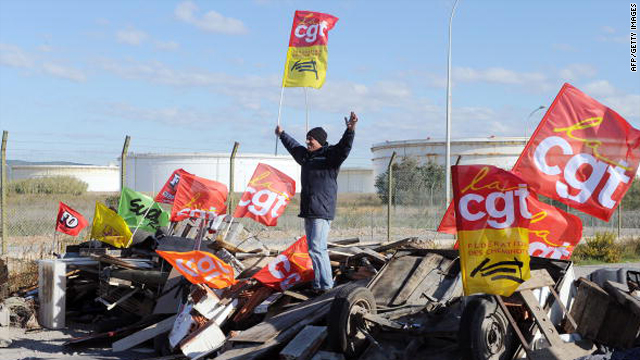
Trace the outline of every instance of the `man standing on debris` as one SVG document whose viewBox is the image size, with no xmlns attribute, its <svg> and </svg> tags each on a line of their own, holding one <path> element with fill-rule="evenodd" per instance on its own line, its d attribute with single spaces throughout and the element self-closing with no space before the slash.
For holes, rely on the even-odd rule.
<svg viewBox="0 0 640 360">
<path fill-rule="evenodd" d="M 325 292 L 333 287 L 333 282 L 330 261 L 327 249 L 327 241 L 331 222 L 334 218 L 335 214 L 337 195 L 337 178 L 340 166 L 347 158 L 351 150 L 358 118 L 355 113 L 351 111 L 349 120 L 345 117 L 346 129 L 340 141 L 335 145 L 329 146 L 327 142 L 327 133 L 322 127 L 315 127 L 306 134 L 306 148 L 286 133 L 280 126 L 276 127 L 275 132 L 297 163 L 301 165 L 301 179 L 302 185 L 299 217 L 305 218 L 305 229 L 310 257 L 312 261 L 314 276 L 313 289 L 319 292 Z"/>
</svg>

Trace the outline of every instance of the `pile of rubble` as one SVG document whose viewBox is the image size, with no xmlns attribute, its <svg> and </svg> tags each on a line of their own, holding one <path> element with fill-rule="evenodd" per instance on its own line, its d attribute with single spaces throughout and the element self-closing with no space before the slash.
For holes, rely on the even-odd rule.
<svg viewBox="0 0 640 360">
<path fill-rule="evenodd" d="M 92 329 L 91 335 L 70 340 L 64 345 L 76 351 L 89 347 L 111 347 L 115 353 L 137 347 L 153 347 L 161 359 L 311 359 L 315 360 L 358 359 L 491 359 L 532 358 L 573 359 L 593 353 L 599 344 L 624 349 L 640 345 L 640 303 L 638 299 L 638 273 L 628 272 L 599 285 L 586 279 L 575 279 L 571 261 L 531 258 L 532 277 L 510 297 L 480 295 L 463 297 L 460 264 L 457 250 L 423 249 L 424 244 L 412 238 L 389 243 L 362 243 L 357 238 L 331 241 L 329 251 L 336 287 L 322 295 L 313 292 L 308 282 L 278 292 L 251 277 L 274 260 L 279 253 L 262 246 L 247 250 L 231 230 L 224 238 L 200 229 L 194 237 L 188 236 L 194 226 L 187 224 L 179 235 L 147 234 L 127 249 L 109 248 L 106 244 L 91 242 L 69 247 L 61 259 L 40 261 L 38 288 L 22 293 L 21 304 L 38 303 L 20 307 L 10 297 L 0 309 L 0 325 L 7 307 L 32 309 L 8 320 L 15 326 L 27 326 L 37 308 L 39 324 L 47 328 L 75 326 Z M 204 284 L 191 284 L 155 251 L 188 251 L 199 249 L 216 255 L 234 268 L 237 282 L 223 289 L 213 289 Z"/>
</svg>

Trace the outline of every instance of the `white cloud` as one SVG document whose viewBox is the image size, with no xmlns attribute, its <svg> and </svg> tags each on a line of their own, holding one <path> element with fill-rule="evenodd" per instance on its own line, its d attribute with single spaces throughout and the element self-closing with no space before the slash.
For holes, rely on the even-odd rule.
<svg viewBox="0 0 640 360">
<path fill-rule="evenodd" d="M 581 87 L 581 90 L 598 101 L 609 107 L 631 122 L 636 122 L 636 127 L 640 122 L 640 94 L 629 94 L 618 89 L 606 80 L 596 80 Z"/>
<path fill-rule="evenodd" d="M 599 80 L 589 83 L 582 87 L 582 91 L 590 96 L 595 97 L 601 97 L 612 96 L 616 94 L 616 90 L 613 85 L 606 80 Z"/>
<path fill-rule="evenodd" d="M 69 67 L 64 66 L 54 63 L 46 62 L 42 64 L 42 70 L 46 73 L 55 77 L 66 79 L 77 82 L 82 82 L 86 81 L 86 76 L 82 71 Z"/>
<path fill-rule="evenodd" d="M 82 71 L 70 66 L 64 66 L 57 63 L 42 60 L 32 55 L 27 53 L 17 46 L 5 44 L 0 44 L 0 64 L 12 67 L 28 69 L 55 77 L 69 80 L 77 82 L 82 82 L 86 81 L 86 76 Z"/>
<path fill-rule="evenodd" d="M 223 15 L 212 10 L 201 15 L 199 13 L 199 9 L 197 5 L 190 1 L 185 1 L 178 4 L 175 10 L 176 17 L 180 20 L 195 26 L 203 30 L 216 33 L 228 34 L 235 35 L 248 33 L 248 30 L 241 20 L 232 18 L 223 16 Z"/>
<path fill-rule="evenodd" d="M 635 127 L 639 127 L 640 123 L 640 94 L 627 94 L 625 95 L 611 96 L 603 99 L 602 102 L 628 120 L 636 122 Z"/>
<path fill-rule="evenodd" d="M 174 107 L 154 108 L 143 108 L 125 103 L 113 103 L 105 105 L 104 112 L 107 115 L 117 117 L 127 120 L 131 120 L 140 121 L 140 120 L 165 124 L 170 125 L 192 125 L 197 124 L 202 125 L 220 122 L 224 118 L 216 116 L 212 113 L 200 111 L 194 109 L 175 106 Z"/>
<path fill-rule="evenodd" d="M 180 46 L 178 42 L 172 41 L 165 41 L 167 42 L 159 41 L 155 41 L 154 44 L 156 49 L 160 50 L 169 51 L 173 51 L 178 50 Z"/>
<path fill-rule="evenodd" d="M 0 64 L 12 67 L 25 68 L 30 68 L 34 66 L 34 61 L 32 57 L 27 54 L 20 48 L 16 46 L 8 44 L 4 44 L 0 43 Z"/>
<path fill-rule="evenodd" d="M 118 42 L 127 44 L 132 45 L 139 45 L 147 39 L 148 35 L 144 32 L 136 29 L 132 27 L 125 28 L 127 29 L 117 31 L 116 36 Z"/>
<path fill-rule="evenodd" d="M 592 65 L 586 64 L 581 64 L 575 63 L 577 64 L 570 64 L 565 68 L 560 70 L 559 74 L 562 79 L 566 81 L 572 80 L 574 81 L 584 77 L 592 77 L 596 75 L 597 71 Z"/>
</svg>

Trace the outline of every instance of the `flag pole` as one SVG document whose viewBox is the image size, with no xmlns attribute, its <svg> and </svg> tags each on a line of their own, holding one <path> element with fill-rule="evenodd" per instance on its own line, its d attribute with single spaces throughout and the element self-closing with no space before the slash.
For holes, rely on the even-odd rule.
<svg viewBox="0 0 640 360">
<path fill-rule="evenodd" d="M 281 91 L 278 110 L 277 125 L 280 126 L 281 114 L 282 105 L 283 101 L 284 89 L 284 82 L 281 89 Z M 275 149 L 275 155 L 278 155 L 278 137 L 276 134 Z"/>
<path fill-rule="evenodd" d="M 133 239 L 140 226 L 153 206 L 153 205 L 154 204 L 150 205 L 146 212 L 144 213 L 143 217 L 138 223 L 131 237 L 132 241 L 133 241 Z"/>
<path fill-rule="evenodd" d="M 305 134 L 308 133 L 309 129 L 309 111 L 307 95 L 307 87 L 303 87 L 304 91 L 305 101 L 305 117 L 306 123 Z"/>
</svg>

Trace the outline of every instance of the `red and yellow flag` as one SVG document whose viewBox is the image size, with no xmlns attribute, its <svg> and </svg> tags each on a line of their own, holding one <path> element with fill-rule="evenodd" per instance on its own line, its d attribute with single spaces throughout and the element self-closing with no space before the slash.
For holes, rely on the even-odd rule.
<svg viewBox="0 0 640 360">
<path fill-rule="evenodd" d="M 459 237 L 462 280 L 465 295 L 481 293 L 510 296 L 530 275 L 528 247 L 529 247 L 529 227 L 532 217 L 530 210 L 530 197 L 527 185 L 523 180 L 511 173 L 489 165 L 452 166 L 452 175 L 457 232 Z"/>
<path fill-rule="evenodd" d="M 327 43 L 328 45 L 328 33 L 334 26 L 338 18 L 328 14 L 308 11 L 296 11 L 294 17 L 285 67 L 283 79 L 283 87 L 306 87 L 321 88 L 324 83 L 326 75 L 328 56 Z"/>
</svg>

